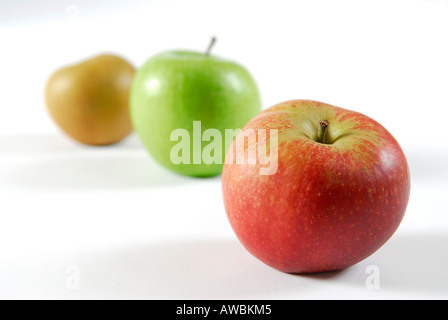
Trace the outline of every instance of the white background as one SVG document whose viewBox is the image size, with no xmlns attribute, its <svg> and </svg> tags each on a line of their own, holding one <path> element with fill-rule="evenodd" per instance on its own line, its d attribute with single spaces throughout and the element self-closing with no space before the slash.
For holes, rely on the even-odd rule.
<svg viewBox="0 0 448 320">
<path fill-rule="evenodd" d="M 448 298 L 448 211 L 446 203 L 448 192 L 448 146 L 446 140 L 448 113 L 448 0 L 357 0 L 269 1 L 111 1 L 1 0 L 0 5 L 0 298 L 113 299 L 125 298 L 252 299 L 431 299 Z M 213 53 L 237 61 L 246 66 L 259 84 L 264 107 L 289 99 L 314 99 L 361 112 L 382 123 L 400 142 L 408 158 L 412 176 L 411 200 L 404 220 L 393 238 L 375 254 L 353 267 L 341 272 L 302 276 L 283 274 L 263 264 L 246 252 L 234 235 L 226 218 L 221 195 L 220 178 L 196 179 L 179 176 L 162 168 L 150 158 L 135 135 L 115 146 L 103 148 L 81 146 L 63 135 L 47 115 L 43 98 L 43 89 L 50 74 L 62 65 L 102 52 L 117 53 L 127 58 L 137 67 L 153 54 L 170 49 L 205 50 L 212 34 L 219 38 Z M 380 288 L 370 289 L 366 285 L 370 264 L 380 271 Z"/>
</svg>

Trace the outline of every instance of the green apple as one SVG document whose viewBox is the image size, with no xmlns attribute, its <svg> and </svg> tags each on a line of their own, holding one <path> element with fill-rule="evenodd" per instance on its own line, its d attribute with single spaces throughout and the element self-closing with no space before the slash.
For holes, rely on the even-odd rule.
<svg viewBox="0 0 448 320">
<path fill-rule="evenodd" d="M 143 144 L 152 156 L 162 165 L 176 172 L 190 176 L 205 177 L 221 174 L 225 157 L 226 149 L 233 141 L 223 141 L 227 130 L 241 129 L 248 121 L 261 111 L 261 100 L 257 86 L 253 78 L 245 68 L 236 62 L 226 60 L 209 54 L 208 49 L 205 53 L 186 51 L 171 51 L 159 53 L 151 58 L 137 71 L 131 87 L 130 100 L 131 117 L 134 128 Z M 201 161 L 203 154 L 215 142 L 211 155 L 214 161 Z M 181 157 L 182 161 L 173 160 L 173 155 Z M 182 142 L 182 148 L 178 147 Z M 209 132 L 214 134 L 203 134 Z"/>
</svg>

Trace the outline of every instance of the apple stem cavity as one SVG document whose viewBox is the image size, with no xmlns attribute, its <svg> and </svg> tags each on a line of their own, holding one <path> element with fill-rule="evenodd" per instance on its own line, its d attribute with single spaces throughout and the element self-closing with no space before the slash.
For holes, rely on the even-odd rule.
<svg viewBox="0 0 448 320">
<path fill-rule="evenodd" d="M 328 130 L 329 122 L 326 120 L 323 120 L 319 121 L 319 127 L 318 131 L 317 142 L 324 144 L 326 144 L 327 143 L 325 137 L 326 139 L 327 128 Z"/>
<path fill-rule="evenodd" d="M 205 56 L 209 56 L 211 52 L 211 51 L 215 44 L 217 39 L 216 38 L 214 35 L 211 39 L 211 40 L 207 48 L 207 49 L 204 54 Z"/>
</svg>

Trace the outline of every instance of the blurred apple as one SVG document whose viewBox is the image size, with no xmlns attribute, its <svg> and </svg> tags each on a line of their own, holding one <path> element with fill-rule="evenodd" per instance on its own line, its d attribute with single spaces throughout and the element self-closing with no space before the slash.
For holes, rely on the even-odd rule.
<svg viewBox="0 0 448 320">
<path fill-rule="evenodd" d="M 70 137 L 84 144 L 93 145 L 109 145 L 120 141 L 130 134 L 133 130 L 128 107 L 130 87 L 135 70 L 131 64 L 122 58 L 114 55 L 99 55 L 80 63 L 62 68 L 54 73 L 48 80 L 45 91 L 45 97 L 48 110 L 51 116 L 58 126 Z"/>
<path fill-rule="evenodd" d="M 222 143 L 213 151 L 218 153 L 216 162 L 210 163 L 202 161 L 202 152 L 208 143 L 202 143 L 203 133 L 210 129 L 216 129 L 222 139 L 225 135 L 225 129 L 240 129 L 261 110 L 261 101 L 258 89 L 254 80 L 247 70 L 240 64 L 211 55 L 208 49 L 205 53 L 186 51 L 169 51 L 158 54 L 149 59 L 137 72 L 131 90 L 131 117 L 136 131 L 145 147 L 159 163 L 173 171 L 186 175 L 203 177 L 221 174 L 226 150 L 226 144 Z M 177 131 L 182 130 L 187 136 L 188 150 L 182 150 L 188 153 L 187 160 L 180 163 L 172 160 L 172 151 L 179 142 L 172 134 Z M 193 129 L 201 127 L 198 133 Z"/>
</svg>

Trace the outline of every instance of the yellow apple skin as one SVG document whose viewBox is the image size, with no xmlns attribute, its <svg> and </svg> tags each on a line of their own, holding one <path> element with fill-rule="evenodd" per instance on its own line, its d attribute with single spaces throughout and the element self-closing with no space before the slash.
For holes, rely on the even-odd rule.
<svg viewBox="0 0 448 320">
<path fill-rule="evenodd" d="M 53 73 L 47 82 L 45 90 L 45 101 L 50 115 L 63 132 L 80 143 L 97 146 L 114 144 L 128 136 L 133 130 L 128 108 L 129 92 L 135 69 L 130 63 L 118 56 L 109 54 L 104 54 L 93 57 L 78 64 L 62 68 Z"/>
</svg>

